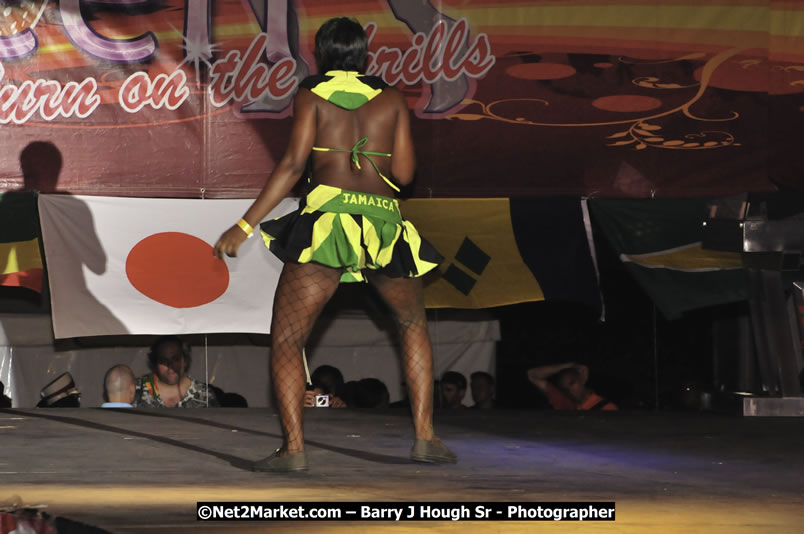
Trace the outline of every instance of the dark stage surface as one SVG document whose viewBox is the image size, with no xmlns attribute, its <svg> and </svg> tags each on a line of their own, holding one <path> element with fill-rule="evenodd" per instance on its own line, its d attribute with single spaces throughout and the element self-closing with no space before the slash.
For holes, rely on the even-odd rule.
<svg viewBox="0 0 804 534">
<path fill-rule="evenodd" d="M 804 426 L 800 418 L 753 418 L 708 414 L 596 413 L 576 414 L 543 411 L 437 412 L 436 431 L 460 456 L 458 465 L 424 465 L 408 461 L 413 427 L 405 411 L 305 410 L 310 472 L 288 475 L 250 472 L 248 463 L 270 453 L 280 443 L 278 419 L 270 409 L 206 409 L 202 410 L 108 411 L 98 409 L 0 410 L 0 507 L 18 497 L 26 506 L 47 505 L 46 512 L 119 533 L 152 532 L 291 532 L 360 532 L 428 530 L 438 532 L 656 532 L 775 533 L 800 532 L 804 517 Z M 616 522 L 350 522 L 255 522 L 199 523 L 195 516 L 197 501 L 524 501 L 616 501 Z"/>
</svg>

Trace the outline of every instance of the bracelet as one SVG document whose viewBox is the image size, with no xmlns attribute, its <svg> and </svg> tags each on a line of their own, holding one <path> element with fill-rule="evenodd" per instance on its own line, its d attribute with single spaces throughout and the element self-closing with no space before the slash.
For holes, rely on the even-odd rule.
<svg viewBox="0 0 804 534">
<path fill-rule="evenodd" d="M 246 233 L 247 237 L 248 238 L 252 237 L 254 233 L 254 229 L 253 228 L 248 222 L 241 218 L 236 224 L 239 228 L 240 228 Z"/>
</svg>

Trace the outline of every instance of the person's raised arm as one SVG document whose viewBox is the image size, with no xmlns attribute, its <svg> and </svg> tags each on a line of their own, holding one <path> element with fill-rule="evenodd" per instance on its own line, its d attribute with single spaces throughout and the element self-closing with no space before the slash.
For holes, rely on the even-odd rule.
<svg viewBox="0 0 804 534">
<path fill-rule="evenodd" d="M 290 191 L 303 172 L 314 143 L 316 130 L 316 97 L 306 89 L 299 89 L 294 101 L 294 118 L 287 150 L 265 183 L 261 191 L 251 206 L 243 216 L 243 220 L 253 229 Z M 247 237 L 246 230 L 236 224 L 221 235 L 215 246 L 214 255 L 222 260 L 223 254 L 235 257 L 239 247 Z"/>
<path fill-rule="evenodd" d="M 531 383 L 543 390 L 545 390 L 547 385 L 547 379 L 551 376 L 565 369 L 576 366 L 574 362 L 564 363 L 544 366 L 532 368 L 527 371 L 528 378 Z"/>
<path fill-rule="evenodd" d="M 589 369 L 586 365 L 580 364 L 574 364 L 574 366 L 578 371 L 580 377 L 580 381 L 583 385 L 587 384 L 589 376 Z"/>
<path fill-rule="evenodd" d="M 397 115 L 396 126 L 394 134 L 394 145 L 392 150 L 391 167 L 391 174 L 400 185 L 407 185 L 411 183 L 414 177 L 416 163 L 413 142 L 410 127 L 410 119 L 409 112 L 406 101 L 402 93 L 395 90 L 397 98 Z"/>
</svg>

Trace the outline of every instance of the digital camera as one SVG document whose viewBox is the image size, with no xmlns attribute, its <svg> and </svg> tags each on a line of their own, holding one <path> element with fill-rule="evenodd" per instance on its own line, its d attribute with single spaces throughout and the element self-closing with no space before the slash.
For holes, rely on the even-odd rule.
<svg viewBox="0 0 804 534">
<path fill-rule="evenodd" d="M 329 407 L 329 395 L 321 394 L 317 394 L 315 397 L 315 407 Z"/>
</svg>

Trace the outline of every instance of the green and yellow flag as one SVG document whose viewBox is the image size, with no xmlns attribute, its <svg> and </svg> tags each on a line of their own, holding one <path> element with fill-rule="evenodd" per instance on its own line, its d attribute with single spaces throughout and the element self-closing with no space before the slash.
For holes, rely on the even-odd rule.
<svg viewBox="0 0 804 534">
<path fill-rule="evenodd" d="M 590 199 L 589 204 L 592 216 L 637 282 L 667 318 L 676 318 L 686 311 L 721 304 L 746 300 L 749 295 L 748 278 L 741 253 L 703 249 L 703 226 L 711 199 L 695 198 L 691 199 Z"/>
<path fill-rule="evenodd" d="M 13 192 L 0 195 L 0 286 L 23 287 L 38 292 L 42 291 L 43 266 L 38 235 L 39 235 L 36 204 L 37 198 L 35 193 L 21 193 Z"/>
</svg>

